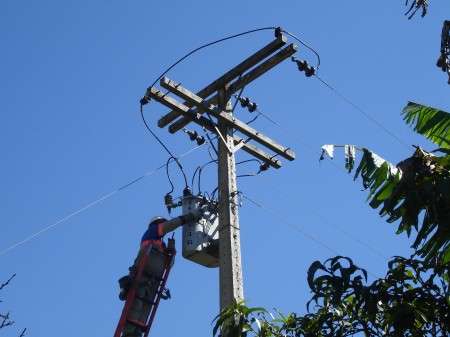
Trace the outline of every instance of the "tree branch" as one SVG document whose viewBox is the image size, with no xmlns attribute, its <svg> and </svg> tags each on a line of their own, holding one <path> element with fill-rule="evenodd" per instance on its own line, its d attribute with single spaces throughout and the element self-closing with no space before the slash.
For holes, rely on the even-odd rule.
<svg viewBox="0 0 450 337">
<path fill-rule="evenodd" d="M 8 280 L 0 285 L 0 290 L 1 290 L 8 285 L 9 285 L 9 284 L 16 275 L 15 272 Z"/>
</svg>

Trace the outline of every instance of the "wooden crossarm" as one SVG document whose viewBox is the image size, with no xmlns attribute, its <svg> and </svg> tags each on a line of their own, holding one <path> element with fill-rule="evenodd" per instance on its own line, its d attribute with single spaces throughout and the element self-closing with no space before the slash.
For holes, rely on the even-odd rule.
<svg viewBox="0 0 450 337">
<path fill-rule="evenodd" d="M 179 84 L 165 77 L 160 82 L 160 85 L 187 101 L 191 104 L 196 106 L 199 110 L 203 110 L 217 118 L 220 121 L 225 123 L 259 143 L 265 146 L 278 154 L 291 161 L 295 159 L 295 153 L 291 150 L 279 144 L 275 141 L 259 132 L 240 120 L 223 111 L 218 111 L 210 104 L 207 101 L 186 89 Z"/>
<path fill-rule="evenodd" d="M 183 116 L 187 117 L 189 120 L 194 122 L 202 127 L 205 127 L 209 131 L 216 132 L 214 128 L 218 126 L 203 116 L 197 116 L 190 108 L 171 97 L 163 94 L 161 91 L 156 88 L 150 88 L 148 92 L 149 97 L 150 97 Z M 247 142 L 243 139 L 237 136 L 233 136 L 234 145 L 238 146 L 242 145 L 241 149 L 262 161 L 267 162 L 271 166 L 277 169 L 282 167 L 281 161 L 266 153 L 255 146 Z"/>
<path fill-rule="evenodd" d="M 207 98 L 221 87 L 230 82 L 243 73 L 272 54 L 286 44 L 287 38 L 282 34 L 264 47 L 237 65 L 219 78 L 208 85 L 198 92 L 197 95 L 203 98 Z M 179 112 L 172 110 L 158 121 L 158 126 L 162 128 L 169 124 L 180 116 Z M 186 101 L 184 105 L 191 107 Z"/>
<path fill-rule="evenodd" d="M 227 90 L 227 94 L 230 96 L 277 65 L 294 54 L 299 48 L 294 44 L 290 44 L 285 48 L 280 51 L 268 59 L 251 70 L 243 76 L 232 83 L 228 86 Z M 169 133 L 174 133 L 178 131 L 188 124 L 190 121 L 182 117 L 169 126 Z M 216 95 L 211 98 L 207 100 L 209 104 L 213 104 L 217 103 L 218 96 Z M 197 112 L 201 113 L 203 112 L 201 109 Z"/>
</svg>

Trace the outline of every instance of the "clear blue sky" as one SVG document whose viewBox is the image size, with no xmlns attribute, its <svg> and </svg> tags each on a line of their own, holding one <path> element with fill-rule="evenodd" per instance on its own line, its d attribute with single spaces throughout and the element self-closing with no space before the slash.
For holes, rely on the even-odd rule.
<svg viewBox="0 0 450 337">
<path fill-rule="evenodd" d="M 429 16 L 408 21 L 403 15 L 403 1 L 260 1 L 102 1 L 38 1 L 22 2 L 5 0 L 0 3 L 0 73 L 3 84 L 1 92 L 0 173 L 2 186 L 0 251 L 71 212 L 164 162 L 168 157 L 144 128 L 138 113 L 138 101 L 154 78 L 169 64 L 190 49 L 211 40 L 256 27 L 279 25 L 309 41 L 322 56 L 321 75 L 408 144 L 428 145 L 403 124 L 399 112 L 408 100 L 415 100 L 449 110 L 447 78 L 436 67 L 442 21 L 448 17 L 448 2 L 432 1 Z M 240 180 L 240 190 L 282 215 L 284 219 L 244 201 L 240 212 L 245 291 L 249 304 L 303 313 L 309 294 L 306 282 L 306 268 L 316 259 L 322 260 L 335 254 L 302 234 L 298 227 L 341 254 L 353 257 L 356 263 L 377 275 L 385 273 L 386 261 L 358 241 L 366 242 L 385 256 L 410 253 L 407 237 L 394 235 L 395 226 L 385 223 L 366 203 L 360 184 L 328 162 L 318 163 L 320 145 L 327 143 L 351 143 L 368 147 L 396 163 L 412 151 L 397 142 L 314 79 L 307 79 L 288 61 L 245 90 L 263 110 L 285 126 L 281 130 L 261 118 L 255 125 L 269 135 L 296 150 L 298 159 L 279 170 Z M 1 336 L 15 336 L 18 329 L 27 326 L 30 337 L 112 336 L 121 308 L 116 281 L 135 258 L 140 237 L 151 215 L 165 214 L 162 197 L 170 188 L 162 171 L 144 180 L 26 244 L 0 257 L 0 281 L 17 272 L 15 282 L 2 293 L 1 311 L 10 308 L 18 326 L 1 332 Z M 161 304 L 151 336 L 211 335 L 211 321 L 218 311 L 218 273 L 178 257 L 169 283 L 174 299 Z M 272 39 L 271 32 L 263 32 L 214 47 L 194 56 L 170 73 L 170 77 L 196 90 Z M 193 147 L 184 135 L 169 136 L 166 130 L 156 130 L 178 155 Z M 190 176 L 197 165 L 209 159 L 204 148 L 182 160 Z M 154 102 L 145 109 L 151 125 L 166 111 Z M 204 174 L 205 189 L 214 186 L 216 172 L 212 169 Z M 314 61 L 313 55 L 300 46 L 299 57 Z M 239 167 L 239 173 L 252 173 L 254 166 Z M 183 187 L 179 176 L 174 172 L 178 192 Z M 246 121 L 250 115 L 241 109 L 237 115 Z M 343 165 L 342 155 L 335 160 L 339 168 Z"/>
</svg>

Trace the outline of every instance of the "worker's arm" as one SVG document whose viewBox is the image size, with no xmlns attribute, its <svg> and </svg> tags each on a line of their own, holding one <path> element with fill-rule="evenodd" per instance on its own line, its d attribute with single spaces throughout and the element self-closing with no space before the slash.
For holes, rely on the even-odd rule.
<svg viewBox="0 0 450 337">
<path fill-rule="evenodd" d="M 195 212 L 197 213 L 189 213 L 172 219 L 165 222 L 160 225 L 161 226 L 160 230 L 162 236 L 172 231 L 173 231 L 182 225 L 190 222 L 198 220 L 201 216 L 199 212 Z"/>
</svg>

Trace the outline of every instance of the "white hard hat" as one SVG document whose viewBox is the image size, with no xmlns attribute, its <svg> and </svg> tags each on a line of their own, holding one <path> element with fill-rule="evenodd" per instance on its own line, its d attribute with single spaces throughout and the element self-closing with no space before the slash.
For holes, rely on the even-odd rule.
<svg viewBox="0 0 450 337">
<path fill-rule="evenodd" d="M 152 218 L 151 219 L 149 223 L 150 224 L 154 223 L 159 222 L 167 221 L 167 219 L 162 216 L 156 216 Z"/>
</svg>

